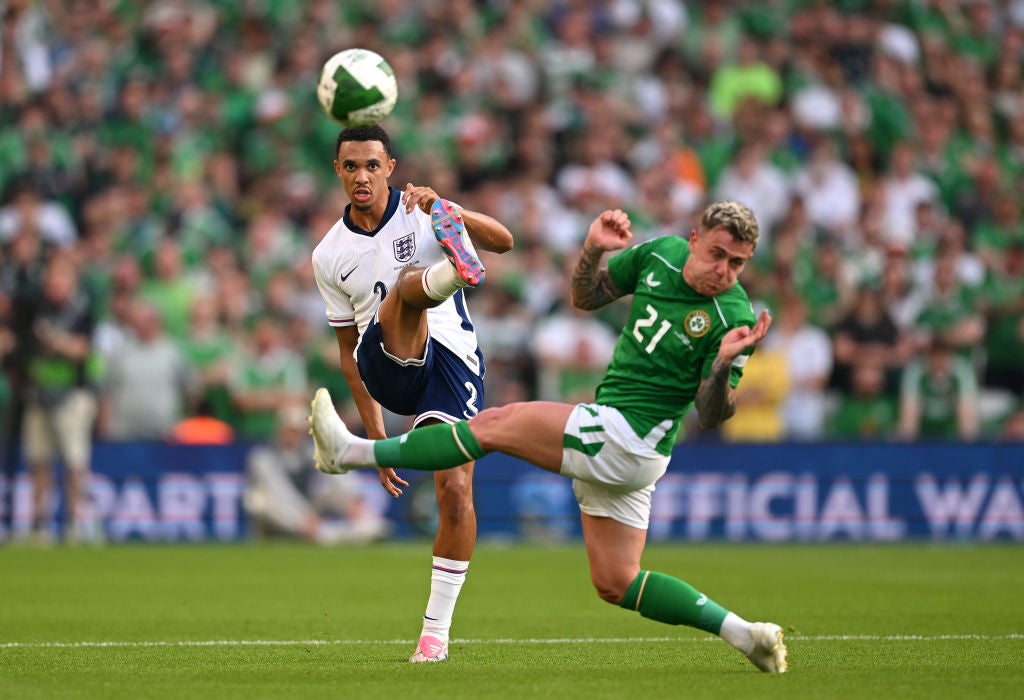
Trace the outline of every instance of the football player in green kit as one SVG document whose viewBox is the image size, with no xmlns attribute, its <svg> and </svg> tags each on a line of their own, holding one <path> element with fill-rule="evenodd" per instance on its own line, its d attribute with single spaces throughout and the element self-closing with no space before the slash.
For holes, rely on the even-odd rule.
<svg viewBox="0 0 1024 700">
<path fill-rule="evenodd" d="M 310 422 L 317 449 L 316 467 L 327 474 L 380 465 L 426 471 L 460 465 L 496 450 L 573 479 L 593 584 L 602 599 L 663 623 L 688 625 L 721 636 L 764 672 L 783 673 L 787 666 L 781 627 L 769 622 L 748 622 L 676 577 L 641 568 L 655 482 L 665 473 L 683 416 L 694 405 L 702 428 L 716 428 L 735 412 L 734 392 L 747 360 L 772 323 L 767 311 L 755 318 L 749 298 L 736 279 L 755 251 L 759 229 L 751 210 L 738 202 L 720 202 L 709 205 L 689 238 L 662 237 L 631 248 L 600 265 L 604 253 L 629 247 L 632 237 L 628 215 L 619 210 L 602 212 L 591 225 L 572 279 L 572 302 L 580 309 L 594 310 L 628 294 L 633 294 L 628 321 L 619 338 L 610 366 L 598 387 L 595 403 L 574 405 L 552 402 L 522 402 L 485 410 L 465 422 L 424 427 L 395 438 L 373 441 L 353 436 L 339 418 L 325 389 L 316 392 Z"/>
</svg>

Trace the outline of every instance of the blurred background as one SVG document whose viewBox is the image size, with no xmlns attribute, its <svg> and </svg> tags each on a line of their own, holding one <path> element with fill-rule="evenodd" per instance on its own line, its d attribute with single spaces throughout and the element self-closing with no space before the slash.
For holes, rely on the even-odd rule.
<svg viewBox="0 0 1024 700">
<path fill-rule="evenodd" d="M 763 518 L 793 518 L 788 536 L 800 538 L 799 475 L 823 469 L 810 512 L 885 524 L 893 502 L 854 458 L 843 472 L 827 465 L 874 448 L 887 484 L 906 488 L 908 534 L 941 535 L 976 535 L 987 513 L 994 519 L 988 536 L 1024 539 L 1024 239 L 1020 195 L 1024 188 L 1024 0 L 681 1 L 383 0 L 379 2 L 0 0 L 0 410 L 4 418 L 3 536 L 98 540 L 231 538 L 277 532 L 324 542 L 363 541 L 430 531 L 429 489 L 391 504 L 371 477 L 348 484 L 348 495 L 327 497 L 310 476 L 297 412 L 317 386 L 327 386 L 357 426 L 311 267 L 310 253 L 347 204 L 331 165 L 338 127 L 316 105 L 315 86 L 323 60 L 343 47 L 362 46 L 383 54 L 399 77 L 399 105 L 383 124 L 394 138 L 398 165 L 391 184 L 428 184 L 443 196 L 501 219 L 517 237 L 513 253 L 487 258 L 488 282 L 469 297 L 487 364 L 488 406 L 526 399 L 588 400 L 611 355 L 626 305 L 582 315 L 567 304 L 568 271 L 591 218 L 609 206 L 629 211 L 637 240 L 689 233 L 700 210 L 712 199 L 737 199 L 752 207 L 761 225 L 761 244 L 741 280 L 757 307 L 772 310 L 774 328 L 746 369 L 736 417 L 720 433 L 684 432 L 704 467 L 735 461 L 737 471 L 701 484 L 683 473 L 662 499 L 664 535 L 713 535 L 765 537 L 754 525 L 736 530 L 736 512 L 754 523 L 752 488 L 767 476 Z M 499 532 L 553 538 L 575 534 L 570 485 L 500 462 L 478 470 L 479 495 L 493 479 L 505 510 L 477 507 Z M 271 515 L 261 494 L 290 490 L 302 498 Z M 259 482 L 260 460 L 277 464 L 288 485 Z M 818 539 L 857 534 L 842 527 L 803 533 Z M 407 418 L 388 416 L 390 431 L 405 430 Z M 963 528 L 951 514 L 974 503 Z"/>
</svg>

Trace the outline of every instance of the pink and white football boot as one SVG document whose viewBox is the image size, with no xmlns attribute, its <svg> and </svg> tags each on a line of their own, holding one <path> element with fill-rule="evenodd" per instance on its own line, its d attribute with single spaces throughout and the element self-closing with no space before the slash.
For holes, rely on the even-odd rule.
<svg viewBox="0 0 1024 700">
<path fill-rule="evenodd" d="M 462 216 L 451 202 L 440 198 L 431 206 L 431 219 L 434 235 L 465 286 L 476 287 L 483 283 L 485 276 L 485 270 L 465 230 Z"/>
</svg>

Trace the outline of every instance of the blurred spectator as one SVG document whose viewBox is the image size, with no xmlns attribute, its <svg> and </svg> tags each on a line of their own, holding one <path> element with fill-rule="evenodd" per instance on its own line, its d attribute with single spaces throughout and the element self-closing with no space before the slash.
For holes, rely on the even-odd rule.
<svg viewBox="0 0 1024 700">
<path fill-rule="evenodd" d="M 1004 422 L 1002 427 L 1001 436 L 1004 441 L 1015 442 L 1024 442 L 1024 409 L 1020 409 L 1009 416 Z"/>
<path fill-rule="evenodd" d="M 501 405 L 533 398 L 534 378 L 536 371 L 534 356 L 530 348 L 533 318 L 528 309 L 507 290 L 493 285 L 485 285 L 473 293 L 474 324 L 476 328 L 481 350 L 487 359 L 487 371 L 484 378 L 485 390 L 489 405 Z"/>
<path fill-rule="evenodd" d="M 595 215 L 608 208 L 626 208 L 635 201 L 635 185 L 626 170 L 613 159 L 612 144 L 602 132 L 594 127 L 573 140 L 573 159 L 562 166 L 557 173 L 556 184 L 558 190 L 568 203 L 585 217 Z"/>
<path fill-rule="evenodd" d="M 1001 257 L 1014 245 L 1024 243 L 1024 221 L 1022 221 L 1020 204 L 1017 192 L 1007 190 L 1001 192 L 996 200 L 992 218 L 980 222 L 973 232 L 972 239 L 974 248 L 980 258 L 988 268 L 998 267 Z"/>
<path fill-rule="evenodd" d="M 241 439 L 252 441 L 270 441 L 275 434 L 277 410 L 283 405 L 304 400 L 307 389 L 306 369 L 301 357 L 287 347 L 282 338 L 282 329 L 279 322 L 269 317 L 264 317 L 257 321 L 247 345 L 234 362 L 234 372 L 229 384 L 235 407 L 241 414 L 238 420 L 238 434 Z"/>
<path fill-rule="evenodd" d="M 121 256 L 115 264 L 107 286 L 106 305 L 94 331 L 94 346 L 103 372 L 111 357 L 119 352 L 131 334 L 131 313 L 141 281 L 141 272 L 137 260 L 130 256 Z"/>
<path fill-rule="evenodd" d="M 4 36 L 0 44 L 4 49 L 8 43 L 12 46 L 5 57 L 13 64 L 5 68 L 24 84 L 26 91 L 33 93 L 41 92 L 49 85 L 53 75 L 53 67 L 46 42 L 46 18 L 44 5 L 27 0 L 9 0 L 3 8 L 3 18 Z"/>
<path fill-rule="evenodd" d="M 898 410 L 895 401 L 885 392 L 885 372 L 879 363 L 871 359 L 866 359 L 855 363 L 851 369 L 851 392 L 839 394 L 837 404 L 829 419 L 828 436 L 833 439 L 848 440 L 883 440 L 894 434 L 898 420 Z"/>
<path fill-rule="evenodd" d="M 934 263 L 932 284 L 922 301 L 922 308 L 915 321 L 919 342 L 922 346 L 934 337 L 965 356 L 972 356 L 985 336 L 984 318 L 976 301 L 977 291 L 958 280 L 956 251 L 951 248 L 941 252 Z"/>
<path fill-rule="evenodd" d="M 539 386 L 538 397 L 543 400 L 589 401 L 593 399 L 595 387 L 609 364 L 616 344 L 617 336 L 609 327 L 591 314 L 581 310 L 570 304 L 564 304 L 553 314 L 544 319 L 533 331 L 532 346 L 539 363 Z"/>
<path fill-rule="evenodd" d="M 786 429 L 783 412 L 783 405 L 791 386 L 787 355 L 779 348 L 761 346 L 751 357 L 743 371 L 743 381 L 736 390 L 735 398 L 737 409 L 736 414 L 722 425 L 721 432 L 725 439 L 732 442 L 749 441 L 768 442 L 777 441 L 785 437 Z"/>
<path fill-rule="evenodd" d="M 132 306 L 129 317 L 131 334 L 117 353 L 109 358 L 103 389 L 100 431 L 105 438 L 117 441 L 150 440 L 167 440 L 186 410 L 189 397 L 195 388 L 192 371 L 174 340 L 165 332 L 159 309 L 145 301 L 137 301 Z"/>
<path fill-rule="evenodd" d="M 734 200 L 745 204 L 753 210 L 757 218 L 761 233 L 759 246 L 771 246 L 770 233 L 786 212 L 790 196 L 790 184 L 784 172 L 768 161 L 761 143 L 748 143 L 741 148 L 732 164 L 726 167 L 714 191 L 713 198 L 717 200 Z"/>
<path fill-rule="evenodd" d="M 764 349 L 773 349 L 785 355 L 788 378 L 788 390 L 782 400 L 783 433 L 787 438 L 801 440 L 816 440 L 824 437 L 827 411 L 827 391 L 832 369 L 832 341 L 824 330 L 808 322 L 805 303 L 796 295 L 790 294 L 784 297 L 776 315 L 777 320 L 771 332 L 762 344 Z"/>
<path fill-rule="evenodd" d="M 211 417 L 230 422 L 237 421 L 237 416 L 229 388 L 232 375 L 232 362 L 239 351 L 236 340 L 226 332 L 220 318 L 220 306 L 218 298 L 208 293 L 194 298 L 190 311 L 190 324 L 187 334 L 179 340 L 179 346 L 194 375 L 196 383 L 195 392 L 198 402 L 208 406 Z"/>
<path fill-rule="evenodd" d="M 871 283 L 862 283 L 855 295 L 852 307 L 833 329 L 834 364 L 831 385 L 844 393 L 852 389 L 851 373 L 854 365 L 866 361 L 870 361 L 882 367 L 886 375 L 886 388 L 895 390 L 900 370 L 910 356 L 913 349 L 911 340 L 899 330 L 883 305 L 880 293 Z"/>
<path fill-rule="evenodd" d="M 40 298 L 32 316 L 31 332 L 28 339 L 27 387 L 22 439 L 25 459 L 31 471 L 33 483 L 33 536 L 48 540 L 53 503 L 54 471 L 58 459 L 64 468 L 66 538 L 70 540 L 96 541 L 100 534 L 90 512 L 86 489 L 89 482 L 93 431 L 96 418 L 96 400 L 88 374 L 94 319 L 91 301 L 80 285 L 76 265 L 66 255 L 56 255 L 47 263 Z"/>
<path fill-rule="evenodd" d="M 258 536 L 279 536 L 302 539 L 326 545 L 345 543 L 366 543 L 384 538 L 390 533 L 390 526 L 370 500 L 367 491 L 376 485 L 374 479 L 364 483 L 362 476 L 355 472 L 338 476 L 327 476 L 308 467 L 313 461 L 313 444 L 307 433 L 306 408 L 293 404 L 282 407 L 278 412 L 276 434 L 271 443 L 254 447 L 247 458 L 246 468 L 248 480 L 243 502 Z"/>
<path fill-rule="evenodd" d="M 687 56 L 692 65 L 708 70 L 715 69 L 724 62 L 733 60 L 737 49 L 741 45 L 743 27 L 741 17 L 735 12 L 731 11 L 730 4 L 724 0 L 707 0 L 704 2 L 687 6 L 688 21 L 683 36 L 683 46 Z"/>
<path fill-rule="evenodd" d="M 986 329 L 984 341 L 985 357 L 984 382 L 986 386 L 1011 392 L 1019 400 L 1024 400 L 1024 239 L 1013 243 L 990 269 L 989 274 L 981 291 L 986 319 Z"/>
<path fill-rule="evenodd" d="M 881 183 L 881 190 L 884 200 L 883 234 L 887 242 L 907 248 L 913 243 L 915 236 L 915 210 L 920 203 L 937 199 L 938 189 L 935 183 L 916 169 L 914 149 L 909 143 L 901 142 L 894 146 L 888 171 Z"/>
<path fill-rule="evenodd" d="M 907 254 L 899 248 L 892 248 L 887 251 L 881 272 L 880 289 L 883 303 L 899 330 L 903 333 L 913 332 L 913 325 L 919 315 L 924 302 L 923 295 L 915 286 L 910 267 L 910 262 Z"/>
<path fill-rule="evenodd" d="M 152 260 L 152 276 L 146 276 L 138 295 L 157 309 L 163 326 L 169 335 L 175 338 L 183 337 L 188 327 L 188 319 L 193 298 L 197 293 L 195 282 L 186 277 L 180 244 L 176 239 L 166 236 L 157 243 Z"/>
<path fill-rule="evenodd" d="M 245 243 L 241 250 L 241 264 L 257 287 L 263 289 L 277 269 L 290 267 L 291 261 L 299 259 L 304 253 L 300 247 L 297 232 L 291 222 L 279 211 L 269 208 L 265 209 L 254 216 L 245 234 Z"/>
<path fill-rule="evenodd" d="M 923 358 L 914 358 L 903 372 L 900 395 L 899 424 L 899 436 L 906 440 L 926 439 L 961 440 L 977 439 L 979 427 L 978 404 L 978 389 L 973 368 L 968 360 L 958 355 L 955 348 L 941 338 L 934 338 L 930 344 Z"/>
<path fill-rule="evenodd" d="M 855 295 L 854 287 L 841 264 L 841 251 L 837 241 L 828 236 L 817 241 L 812 260 L 802 271 L 798 270 L 795 281 L 798 291 L 808 304 L 809 318 L 815 324 L 828 329 L 834 334 L 834 327 L 845 315 Z"/>
<path fill-rule="evenodd" d="M 727 119 L 732 116 L 740 103 L 746 99 L 754 99 L 771 106 L 776 104 L 782 96 L 782 84 L 779 76 L 770 65 L 762 61 L 759 43 L 753 36 L 748 35 L 739 37 L 738 52 L 735 62 L 727 59 L 712 74 L 709 89 L 709 100 L 714 115 Z"/>
<path fill-rule="evenodd" d="M 31 328 L 33 316 L 41 294 L 47 259 L 51 250 L 32 227 L 23 227 L 15 237 L 0 248 L 0 297 L 4 305 L 2 312 L 4 327 L 10 334 L 9 341 L 12 345 L 6 354 L 4 365 L 16 387 L 22 384 L 31 350 Z"/>
<path fill-rule="evenodd" d="M 835 145 L 826 138 L 820 138 L 813 148 L 807 166 L 799 171 L 794 178 L 794 191 L 800 195 L 806 203 L 807 214 L 811 223 L 834 235 L 848 238 L 850 230 L 856 223 L 860 209 L 860 191 L 854 170 L 839 159 Z"/>
<path fill-rule="evenodd" d="M 62 248 L 68 248 L 76 242 L 78 233 L 73 221 L 61 204 L 43 199 L 36 184 L 27 179 L 14 183 L 7 206 L 0 208 L 0 242 L 6 243 L 12 239 L 24 228 L 28 227 L 37 231 L 46 243 Z"/>
</svg>

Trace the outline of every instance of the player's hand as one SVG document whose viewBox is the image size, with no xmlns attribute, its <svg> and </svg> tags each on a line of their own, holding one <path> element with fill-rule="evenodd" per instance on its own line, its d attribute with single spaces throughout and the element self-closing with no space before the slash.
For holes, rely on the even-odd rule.
<svg viewBox="0 0 1024 700">
<path fill-rule="evenodd" d="M 393 468 L 384 468 L 378 467 L 377 469 L 381 484 L 386 491 L 395 498 L 401 496 L 403 492 L 399 486 L 409 486 L 408 482 L 398 476 Z"/>
<path fill-rule="evenodd" d="M 430 214 L 432 205 L 441 197 L 431 188 L 423 186 L 419 187 L 415 186 L 411 183 L 407 183 L 406 187 L 402 195 L 402 202 L 405 206 L 406 213 L 410 213 L 415 207 L 419 207 L 423 213 Z"/>
<path fill-rule="evenodd" d="M 619 209 L 603 211 L 590 225 L 585 244 L 589 243 L 605 251 L 611 251 L 625 248 L 630 244 L 632 236 L 628 214 Z"/>
<path fill-rule="evenodd" d="M 719 349 L 718 356 L 723 362 L 730 363 L 747 348 L 751 347 L 764 338 L 771 324 L 772 319 L 768 311 L 763 309 L 752 329 L 745 326 L 732 329 L 723 336 Z"/>
</svg>

